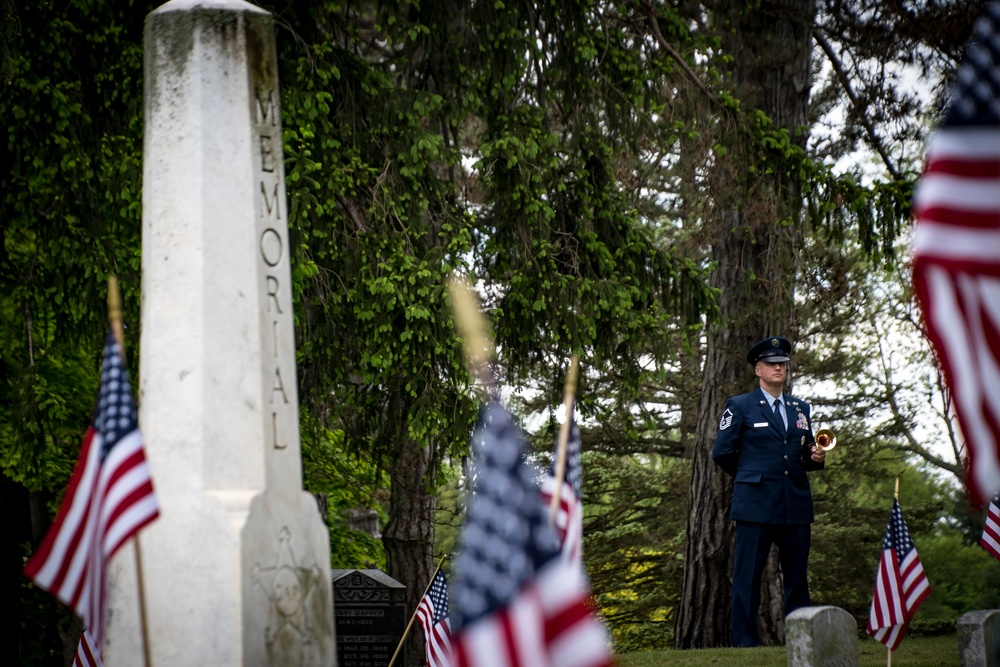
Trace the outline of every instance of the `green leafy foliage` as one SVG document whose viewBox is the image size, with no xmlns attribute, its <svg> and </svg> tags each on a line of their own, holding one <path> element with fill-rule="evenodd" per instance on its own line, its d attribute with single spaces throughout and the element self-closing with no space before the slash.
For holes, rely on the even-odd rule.
<svg viewBox="0 0 1000 667">
<path fill-rule="evenodd" d="M 496 26 L 493 40 L 480 42 L 478 56 L 491 76 L 478 79 L 479 98 L 492 101 L 478 111 L 482 118 L 476 167 L 485 201 L 476 228 L 477 265 L 488 282 L 498 288 L 487 297 L 498 343 L 516 381 L 530 374 L 545 377 L 552 361 L 566 359 L 573 352 L 586 352 L 585 366 L 599 372 L 611 369 L 622 386 L 638 384 L 640 355 L 670 356 L 669 332 L 681 316 L 692 317 L 711 308 L 712 297 L 698 268 L 656 242 L 620 182 L 639 158 L 642 142 L 673 141 L 674 124 L 657 125 L 650 117 L 666 103 L 658 91 L 670 78 L 635 42 L 634 27 L 623 14 L 600 14 L 592 4 L 524 6 L 515 4 L 494 6 L 483 24 Z"/>
<path fill-rule="evenodd" d="M 67 477 L 91 406 L 106 323 L 104 303 L 106 276 L 117 272 L 124 286 L 126 321 L 137 324 L 140 214 L 141 80 L 141 27 L 132 20 L 146 11 L 146 6 L 73 4 L 58 12 L 51 5 L 26 3 L 22 6 L 7 5 L 19 29 L 6 35 L 6 66 L 10 75 L 0 102 L 0 116 L 8 134 L 0 147 L 3 251 L 0 263 L 0 330 L 5 348 L 0 389 L 5 398 L 0 416 L 0 464 L 7 475 L 35 489 L 59 487 L 55 479 Z"/>
<path fill-rule="evenodd" d="M 387 486 L 382 474 L 369 460 L 347 451 L 342 433 L 325 429 L 314 416 L 303 409 L 299 412 L 302 438 L 303 476 L 311 493 L 318 494 L 326 501 L 326 521 L 330 536 L 331 566 L 335 568 L 385 568 L 384 552 L 378 539 L 369 533 L 352 528 L 348 520 L 349 512 L 374 510 L 382 525 L 386 519 L 385 511 L 380 511 L 381 490 Z"/>
<path fill-rule="evenodd" d="M 935 531 L 921 538 L 918 544 L 918 552 L 931 586 L 931 594 L 920 608 L 911 626 L 912 634 L 938 634 L 954 632 L 957 620 L 968 611 L 975 610 L 996 609 L 1000 603 L 1000 568 L 995 558 L 976 543 L 968 543 L 954 526 L 938 525 Z"/>
<path fill-rule="evenodd" d="M 599 611 L 611 631 L 617 651 L 627 652 L 673 645 L 674 610 L 679 602 L 681 579 L 683 575 L 684 508 L 690 466 L 682 460 L 639 456 L 610 456 L 588 451 L 584 456 L 584 508 L 584 557 Z"/>
<path fill-rule="evenodd" d="M 2 67 L 0 122 L 6 131 L 0 146 L 0 381 L 0 470 L 6 487 L 25 502 L 5 502 L 11 524 L 18 527 L 3 549 L 3 590 L 13 593 L 7 601 L 11 615 L 21 620 L 4 630 L 4 645 L 25 664 L 62 664 L 62 645 L 57 627 L 72 622 L 72 615 L 22 577 L 21 568 L 55 512 L 73 468 L 94 403 L 107 320 L 105 303 L 107 275 L 118 274 L 123 290 L 126 341 L 134 373 L 134 346 L 138 344 L 142 117 L 142 19 L 152 6 L 140 2 L 72 2 L 57 6 L 51 3 L 4 2 L 0 40 Z"/>
<path fill-rule="evenodd" d="M 451 184 L 440 175 L 459 162 L 459 153 L 443 144 L 442 135 L 429 130 L 445 122 L 453 110 L 434 91 L 397 85 L 396 56 L 367 60 L 322 39 L 303 52 L 292 43 L 283 55 L 283 96 L 287 176 L 292 238 L 298 250 L 296 284 L 296 310 L 303 397 L 316 413 L 344 432 L 349 450 L 369 455 L 380 466 L 396 458 L 401 442 L 432 448 L 434 458 L 464 448 L 474 410 L 444 288 L 444 278 L 463 265 L 470 243 L 468 216 L 456 205 Z M 428 40 L 425 29 L 401 19 L 386 37 L 405 46 L 411 35 Z M 340 30 L 339 7 L 330 6 L 316 16 L 333 30 Z"/>
<path fill-rule="evenodd" d="M 0 150 L 0 180 L 3 250 L 0 266 L 0 333 L 5 347 L 0 378 L 0 467 L 6 475 L 34 490 L 60 489 L 69 475 L 92 404 L 106 323 L 106 276 L 118 273 L 124 286 L 126 322 L 137 323 L 139 271 L 141 104 L 141 27 L 133 19 L 147 11 L 146 5 L 73 3 L 62 11 L 49 5 L 25 3 L 21 6 L 6 5 L 18 28 L 5 34 L 5 67 L 9 75 L 0 104 L 0 117 L 8 133 Z M 137 341 L 135 328 L 127 336 Z"/>
</svg>

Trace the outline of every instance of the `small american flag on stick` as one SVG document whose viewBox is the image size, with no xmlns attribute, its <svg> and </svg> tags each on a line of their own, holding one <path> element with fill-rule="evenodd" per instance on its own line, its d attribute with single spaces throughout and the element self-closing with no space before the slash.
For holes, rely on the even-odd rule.
<svg viewBox="0 0 1000 667">
<path fill-rule="evenodd" d="M 523 459 L 523 438 L 507 411 L 495 400 L 485 407 L 473 441 L 478 469 L 461 537 L 452 589 L 453 667 L 605 667 L 613 663 L 605 629 L 587 604 L 588 590 L 580 571 L 561 558 L 559 546 L 542 501 L 534 470 Z"/>
<path fill-rule="evenodd" d="M 426 644 L 426 659 L 429 667 L 450 667 L 451 639 L 447 585 L 444 571 L 438 569 L 428 590 L 419 604 L 417 610 L 417 617 L 425 634 Z"/>
<path fill-rule="evenodd" d="M 559 540 L 563 557 L 582 572 L 583 568 L 582 555 L 582 538 L 583 524 L 581 444 L 580 433 L 571 409 L 569 416 L 570 423 L 566 451 L 565 477 L 561 486 L 554 524 L 557 539 Z M 547 507 L 550 503 L 556 488 L 556 464 L 554 460 L 548 474 L 542 484 L 542 500 Z"/>
<path fill-rule="evenodd" d="M 131 386 L 114 333 L 109 330 L 105 344 L 99 395 L 90 426 L 85 433 L 79 459 L 57 516 L 38 550 L 23 570 L 38 586 L 52 594 L 76 612 L 83 620 L 85 631 L 77 658 L 92 652 L 99 662 L 105 627 L 107 571 L 109 561 L 125 542 L 158 516 L 159 510 L 144 452 Z"/>
<path fill-rule="evenodd" d="M 897 649 L 916 610 L 930 593 L 930 588 L 920 560 L 902 515 L 898 501 L 894 501 L 884 538 L 883 546 L 867 630 L 869 634 L 893 651 Z"/>
<path fill-rule="evenodd" d="M 978 24 L 953 88 L 949 110 L 941 126 L 933 133 L 928 146 L 925 169 L 916 189 L 913 205 L 916 228 L 913 241 L 913 286 L 924 317 L 927 335 L 934 348 L 953 399 L 956 413 L 967 447 L 968 493 L 973 506 L 980 507 L 985 499 L 1000 491 L 1000 2 L 992 1 Z"/>
</svg>

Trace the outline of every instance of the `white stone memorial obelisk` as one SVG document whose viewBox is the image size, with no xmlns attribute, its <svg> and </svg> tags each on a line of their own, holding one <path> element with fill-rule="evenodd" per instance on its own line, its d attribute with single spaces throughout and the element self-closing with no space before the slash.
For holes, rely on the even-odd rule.
<svg viewBox="0 0 1000 667">
<path fill-rule="evenodd" d="M 149 653 L 151 666 L 330 666 L 336 661 L 328 534 L 313 497 L 302 489 L 289 247 L 275 42 L 272 15 L 242 0 L 172 0 L 148 15 L 145 28 L 145 116 L 142 257 L 142 314 L 139 391 L 140 423 L 162 515 L 139 535 Z M 133 549 L 127 549 L 112 565 L 105 664 L 111 667 L 134 667 L 144 664 Z"/>
</svg>

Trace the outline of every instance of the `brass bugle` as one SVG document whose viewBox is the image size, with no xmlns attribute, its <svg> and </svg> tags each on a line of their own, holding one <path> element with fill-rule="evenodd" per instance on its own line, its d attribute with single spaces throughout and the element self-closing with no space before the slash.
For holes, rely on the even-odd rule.
<svg viewBox="0 0 1000 667">
<path fill-rule="evenodd" d="M 829 429 L 820 429 L 815 436 L 815 446 L 824 451 L 832 450 L 837 445 L 837 438 L 835 432 Z"/>
</svg>

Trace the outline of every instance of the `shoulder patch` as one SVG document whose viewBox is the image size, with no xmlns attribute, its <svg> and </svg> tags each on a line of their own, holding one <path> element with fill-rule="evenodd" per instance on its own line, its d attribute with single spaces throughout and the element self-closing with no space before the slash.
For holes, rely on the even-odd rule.
<svg viewBox="0 0 1000 667">
<path fill-rule="evenodd" d="M 719 425 L 719 430 L 725 430 L 731 426 L 734 416 L 730 409 L 727 408 L 722 415 Z"/>
</svg>

